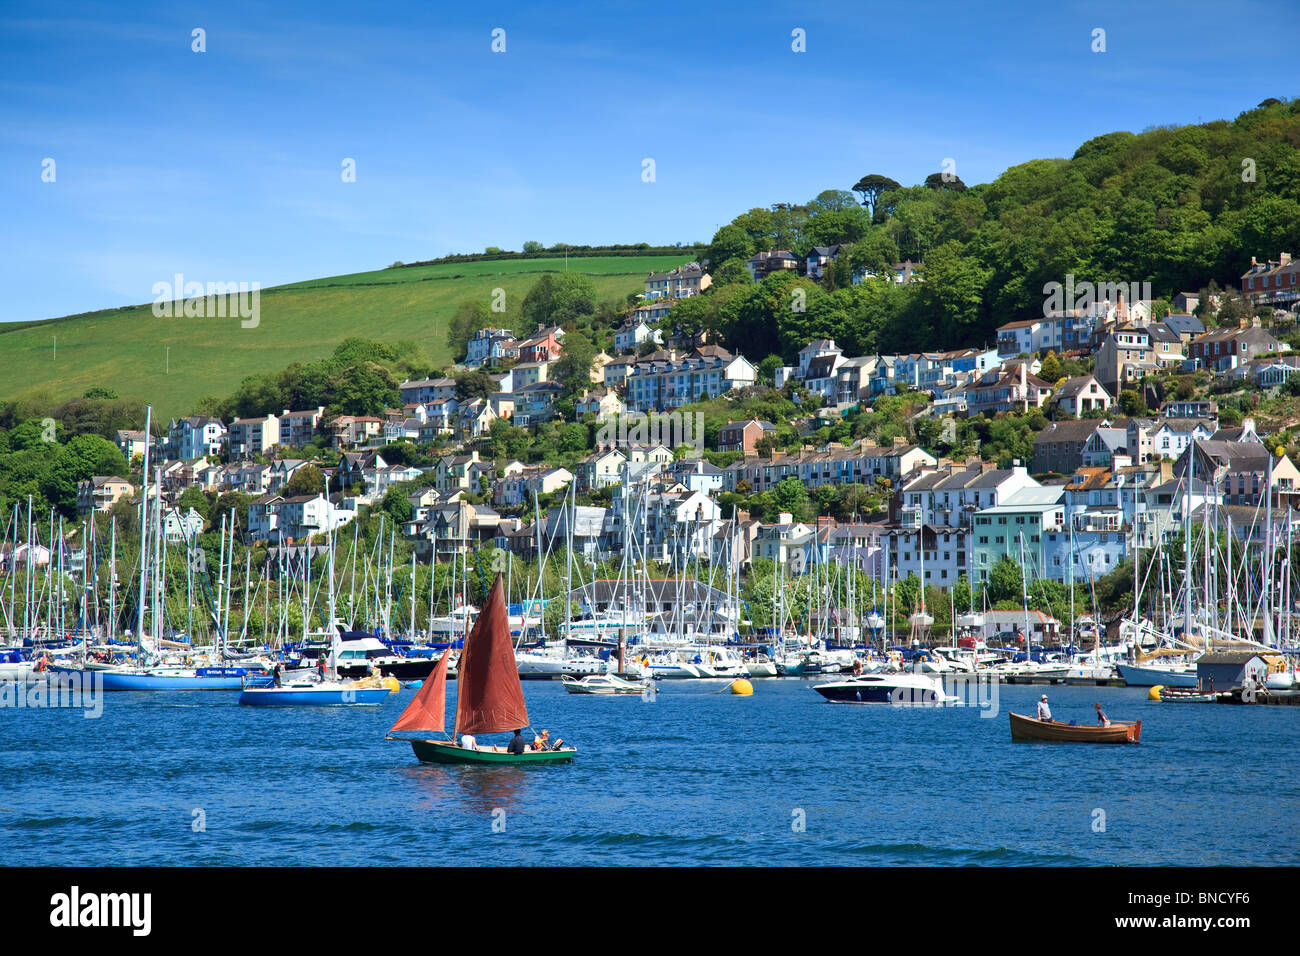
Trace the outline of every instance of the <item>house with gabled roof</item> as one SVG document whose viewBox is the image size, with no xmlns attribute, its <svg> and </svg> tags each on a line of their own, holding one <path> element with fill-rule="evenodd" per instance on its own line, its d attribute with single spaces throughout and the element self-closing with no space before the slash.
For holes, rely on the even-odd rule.
<svg viewBox="0 0 1300 956">
<path fill-rule="evenodd" d="M 540 362 L 552 362 L 559 358 L 563 351 L 562 340 L 565 334 L 564 330 L 558 326 L 550 327 L 539 325 L 536 331 L 520 343 L 519 356 L 521 363 Z"/>
<path fill-rule="evenodd" d="M 403 403 L 426 403 L 445 398 L 454 398 L 456 394 L 456 384 L 455 379 L 446 377 L 402 381 L 398 386 L 401 397 Z"/>
<path fill-rule="evenodd" d="M 712 281 L 699 262 L 690 262 L 663 273 L 650 272 L 645 281 L 645 298 L 654 299 L 662 297 L 683 298 L 699 294 L 709 287 Z"/>
<path fill-rule="evenodd" d="M 754 454 L 756 443 L 764 436 L 776 436 L 777 427 L 770 422 L 752 419 L 745 421 L 731 421 L 719 429 L 718 450 L 722 452 L 740 451 L 747 455 Z"/>
<path fill-rule="evenodd" d="M 1050 401 L 1056 409 L 1069 415 L 1078 416 L 1094 411 L 1108 409 L 1114 404 L 1114 399 L 1095 377 L 1089 374 L 1068 379 L 1054 391 Z"/>
</svg>

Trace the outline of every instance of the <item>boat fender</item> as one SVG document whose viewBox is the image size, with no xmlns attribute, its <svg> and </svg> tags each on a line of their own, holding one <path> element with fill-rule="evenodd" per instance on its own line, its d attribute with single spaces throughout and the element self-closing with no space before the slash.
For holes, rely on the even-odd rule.
<svg viewBox="0 0 1300 956">
<path fill-rule="evenodd" d="M 1157 684 L 1151 687 L 1148 693 L 1148 700 L 1158 702 L 1160 702 L 1162 698 L 1162 692 L 1164 689 L 1164 685 Z"/>
</svg>

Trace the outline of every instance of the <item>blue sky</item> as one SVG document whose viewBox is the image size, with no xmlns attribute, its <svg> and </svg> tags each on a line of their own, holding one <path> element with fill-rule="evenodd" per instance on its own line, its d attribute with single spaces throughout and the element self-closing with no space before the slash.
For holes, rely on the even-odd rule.
<svg viewBox="0 0 1300 956">
<path fill-rule="evenodd" d="M 36 319 L 152 300 L 152 285 L 182 272 L 188 281 L 283 283 L 496 246 L 517 249 L 523 244 L 706 241 L 719 225 L 753 206 L 806 201 L 824 188 L 847 188 L 868 171 L 915 184 L 951 157 L 967 184 L 989 181 L 1007 167 L 1036 157 L 1069 156 L 1082 141 L 1105 132 L 1233 117 L 1268 96 L 1300 95 L 1288 39 L 1294 19 L 1282 4 L 1185 2 L 1173 4 L 1052 2 L 863 4 L 859 3 L 757 3 L 373 4 L 5 3 L 0 14 L 0 321 Z M 207 52 L 191 52 L 191 30 L 205 29 Z M 1106 53 L 1091 52 L 1093 28 L 1106 30 Z M 505 29 L 506 52 L 492 53 L 492 29 Z M 343 159 L 356 160 L 356 183 L 341 180 Z M 806 53 L 790 50 L 795 28 L 806 31 Z M 642 182 L 642 159 L 655 159 L 656 181 Z M 46 157 L 55 159 L 55 182 L 40 179 Z"/>
</svg>

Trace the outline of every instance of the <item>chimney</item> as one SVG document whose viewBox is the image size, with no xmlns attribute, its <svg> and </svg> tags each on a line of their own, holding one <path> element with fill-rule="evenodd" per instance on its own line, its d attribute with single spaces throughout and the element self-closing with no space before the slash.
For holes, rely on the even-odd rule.
<svg viewBox="0 0 1300 956">
<path fill-rule="evenodd" d="M 894 436 L 892 444 L 893 449 L 908 445 L 905 437 L 901 436 Z"/>
</svg>

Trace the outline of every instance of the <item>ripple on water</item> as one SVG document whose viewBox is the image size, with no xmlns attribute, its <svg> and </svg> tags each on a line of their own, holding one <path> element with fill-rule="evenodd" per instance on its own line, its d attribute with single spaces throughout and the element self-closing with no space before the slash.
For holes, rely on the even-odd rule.
<svg viewBox="0 0 1300 956">
<path fill-rule="evenodd" d="M 484 768 L 419 765 L 406 747 L 395 748 L 382 736 L 412 691 L 378 709 L 254 712 L 222 694 L 177 698 L 152 693 L 116 696 L 100 722 L 62 711 L 0 714 L 0 859 L 13 863 L 88 864 L 111 859 L 131 865 L 420 865 L 433 853 L 466 864 L 949 865 L 1116 865 L 1143 858 L 1156 845 L 1163 865 L 1294 864 L 1300 787 L 1283 769 L 1292 763 L 1296 708 L 1148 707 L 1143 690 L 1055 687 L 1052 709 L 1067 719 L 1088 719 L 1099 696 L 1112 716 L 1144 719 L 1143 745 L 1125 748 L 1012 745 L 1004 712 L 1029 710 L 1042 688 L 1000 687 L 1001 716 L 990 721 L 973 710 L 827 706 L 804 681 L 756 681 L 753 698 L 736 698 L 699 687 L 672 687 L 649 703 L 582 698 L 542 682 L 524 687 L 532 720 L 580 747 L 575 764 L 540 768 Z M 1258 846 L 1247 859 L 1205 845 L 1204 832 L 1214 832 L 1216 847 Z M 1096 807 L 1108 813 L 1104 833 L 1090 827 Z M 195 807 L 205 813 L 206 830 L 190 829 Z M 1259 845 L 1261 832 L 1286 836 Z"/>
</svg>

